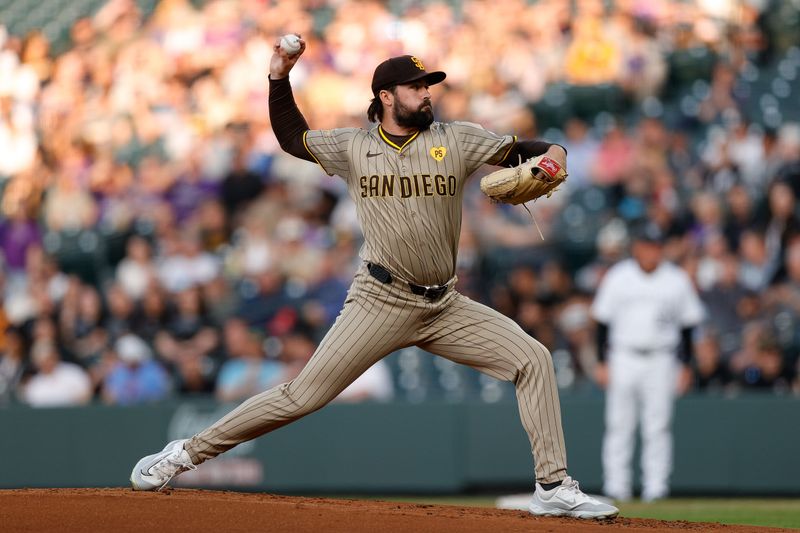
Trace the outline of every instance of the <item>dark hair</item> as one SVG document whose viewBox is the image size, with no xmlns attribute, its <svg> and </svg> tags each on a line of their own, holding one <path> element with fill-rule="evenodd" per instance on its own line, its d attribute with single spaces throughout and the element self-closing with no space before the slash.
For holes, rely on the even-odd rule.
<svg viewBox="0 0 800 533">
<path fill-rule="evenodd" d="M 371 122 L 382 122 L 383 118 L 383 107 L 380 99 L 377 95 L 370 101 L 370 105 L 367 112 L 368 120 Z M 395 94 L 396 86 L 391 86 L 380 90 L 387 90 Z M 381 92 L 379 90 L 378 94 Z"/>
</svg>

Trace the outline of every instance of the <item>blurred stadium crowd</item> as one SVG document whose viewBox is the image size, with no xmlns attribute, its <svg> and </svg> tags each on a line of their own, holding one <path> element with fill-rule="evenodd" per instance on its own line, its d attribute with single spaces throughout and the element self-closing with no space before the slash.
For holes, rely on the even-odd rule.
<svg viewBox="0 0 800 533">
<path fill-rule="evenodd" d="M 94 400 L 127 405 L 194 393 L 236 401 L 295 375 L 336 316 L 358 262 L 360 238 L 352 204 L 341 181 L 279 151 L 267 114 L 267 66 L 275 37 L 290 31 L 302 34 L 309 48 L 292 75 L 296 98 L 312 129 L 365 125 L 372 68 L 386 57 L 410 52 L 449 74 L 446 83 L 433 89 L 438 120 L 472 120 L 494 131 L 561 142 L 569 150 L 570 176 L 566 189 L 532 207 L 543 241 L 525 209 L 488 203 L 473 180 L 466 196 L 458 271 L 460 291 L 500 309 L 552 350 L 562 388 L 588 388 L 595 353 L 588 306 L 604 269 L 627 253 L 628 227 L 643 219 L 654 220 L 669 236 L 665 253 L 690 272 L 710 312 L 697 336 L 696 389 L 729 392 L 752 388 L 799 394 L 800 306 L 800 105 L 800 7 L 797 2 L 622 0 L 459 0 L 439 1 L 257 0 L 67 1 L 58 15 L 66 30 L 50 25 L 15 33 L 27 21 L 19 2 L 0 1 L 0 85 L 0 154 L 2 286 L 0 325 L 0 403 L 77 404 Z M 500 399 L 514 390 L 410 349 L 389 357 L 346 394 L 348 399 Z M 39 9 L 30 12 L 51 22 L 54 16 Z"/>
</svg>

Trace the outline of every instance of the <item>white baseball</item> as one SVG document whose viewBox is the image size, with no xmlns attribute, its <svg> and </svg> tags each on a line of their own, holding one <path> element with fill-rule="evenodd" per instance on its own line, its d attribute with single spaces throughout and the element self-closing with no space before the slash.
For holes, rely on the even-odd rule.
<svg viewBox="0 0 800 533">
<path fill-rule="evenodd" d="M 291 56 L 296 54 L 301 49 L 300 39 L 297 35 L 293 34 L 287 34 L 282 36 L 280 40 L 280 47 L 286 54 Z"/>
</svg>

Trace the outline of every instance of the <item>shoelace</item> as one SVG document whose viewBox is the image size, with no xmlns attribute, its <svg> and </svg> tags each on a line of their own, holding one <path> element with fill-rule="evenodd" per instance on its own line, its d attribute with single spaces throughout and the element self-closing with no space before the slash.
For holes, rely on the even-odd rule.
<svg viewBox="0 0 800 533">
<path fill-rule="evenodd" d="M 165 458 L 157 464 L 153 466 L 151 470 L 155 471 L 161 476 L 167 476 L 167 478 L 157 491 L 162 491 L 175 475 L 176 475 L 187 470 L 195 470 L 197 467 L 190 461 L 184 461 L 180 459 L 180 452 L 179 452 Z"/>
<path fill-rule="evenodd" d="M 577 495 L 582 494 L 579 487 L 579 481 L 575 480 L 568 476 L 562 481 L 561 487 Z"/>
<path fill-rule="evenodd" d="M 561 487 L 571 493 L 576 497 L 576 501 L 580 501 L 582 500 L 591 502 L 595 500 L 581 491 L 579 486 L 579 482 L 568 476 L 562 481 Z"/>
<path fill-rule="evenodd" d="M 561 486 L 567 489 L 574 490 L 572 491 L 580 490 L 580 484 L 569 476 L 568 476 L 561 482 Z"/>
</svg>

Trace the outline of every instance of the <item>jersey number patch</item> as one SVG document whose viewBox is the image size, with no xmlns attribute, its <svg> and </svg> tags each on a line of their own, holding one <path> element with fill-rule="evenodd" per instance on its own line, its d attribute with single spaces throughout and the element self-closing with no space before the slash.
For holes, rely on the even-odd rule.
<svg viewBox="0 0 800 533">
<path fill-rule="evenodd" d="M 443 145 L 439 147 L 435 147 L 431 148 L 430 153 L 431 157 L 440 162 L 444 159 L 447 151 Z"/>
</svg>

